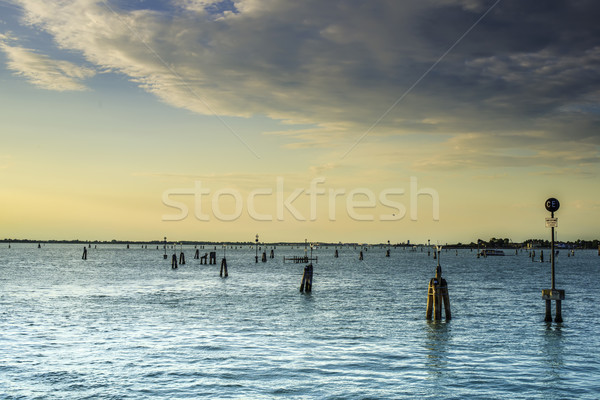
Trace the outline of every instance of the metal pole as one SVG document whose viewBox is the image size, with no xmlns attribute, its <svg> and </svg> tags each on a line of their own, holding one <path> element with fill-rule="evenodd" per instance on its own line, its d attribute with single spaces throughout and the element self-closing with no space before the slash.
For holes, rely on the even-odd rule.
<svg viewBox="0 0 600 400">
<path fill-rule="evenodd" d="M 551 226 L 551 289 L 555 291 L 555 252 L 554 248 L 555 244 L 555 228 Z M 551 212 L 551 217 L 554 218 L 554 212 Z"/>
</svg>

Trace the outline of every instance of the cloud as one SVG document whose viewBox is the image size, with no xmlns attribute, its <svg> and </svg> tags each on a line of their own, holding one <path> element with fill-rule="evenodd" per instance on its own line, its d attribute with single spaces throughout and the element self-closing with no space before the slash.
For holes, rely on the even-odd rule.
<svg viewBox="0 0 600 400">
<path fill-rule="evenodd" d="M 95 72 L 91 68 L 82 67 L 70 62 L 61 60 L 54 60 L 45 55 L 38 53 L 34 50 L 16 46 L 11 46 L 2 41 L 6 36 L 0 38 L 0 49 L 4 51 L 8 59 L 7 64 L 8 69 L 12 70 L 16 75 L 23 76 L 34 85 L 44 89 L 58 91 L 79 91 L 88 89 L 81 82 L 82 80 L 94 76 Z"/>
<path fill-rule="evenodd" d="M 453 136 L 460 142 L 465 134 L 476 133 L 482 146 L 486 137 L 497 138 L 496 145 L 520 138 L 518 146 L 535 145 L 529 133 L 537 131 L 535 139 L 587 149 L 600 143 L 598 103 L 600 92 L 600 28 L 595 18 L 600 8 L 595 2 L 558 0 L 544 3 L 500 2 L 397 106 L 370 131 L 370 126 L 386 112 L 493 3 L 485 0 L 429 0 L 349 2 L 343 1 L 174 0 L 152 8 L 144 3 L 80 0 L 41 2 L 35 0 L 14 0 L 22 9 L 24 23 L 50 35 L 60 49 L 77 52 L 100 71 L 119 72 L 166 103 L 202 114 L 247 117 L 257 115 L 308 126 L 271 133 L 285 136 L 289 148 L 330 148 L 351 143 L 368 131 L 367 140 L 385 140 L 416 134 L 439 135 L 448 146 L 456 144 L 445 139 Z M 480 166 L 482 149 L 471 144 L 460 160 L 450 148 L 429 166 Z M 497 165 L 523 159 L 523 165 L 546 163 L 535 149 L 531 154 L 498 156 L 493 148 L 484 148 Z M 82 79 L 52 64 L 75 85 Z M 38 57 L 37 65 L 51 62 L 28 49 L 26 53 Z M 562 163 L 582 163 L 578 157 L 562 157 Z M 592 153 L 585 160 L 597 160 Z"/>
</svg>

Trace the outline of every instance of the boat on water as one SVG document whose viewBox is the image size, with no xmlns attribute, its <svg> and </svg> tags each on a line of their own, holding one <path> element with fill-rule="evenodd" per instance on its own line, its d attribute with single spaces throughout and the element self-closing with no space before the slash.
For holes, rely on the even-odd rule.
<svg viewBox="0 0 600 400">
<path fill-rule="evenodd" d="M 502 250 L 492 249 L 483 249 L 485 250 L 481 250 L 481 256 L 485 257 L 490 256 L 503 256 L 505 255 L 503 251 Z"/>
</svg>

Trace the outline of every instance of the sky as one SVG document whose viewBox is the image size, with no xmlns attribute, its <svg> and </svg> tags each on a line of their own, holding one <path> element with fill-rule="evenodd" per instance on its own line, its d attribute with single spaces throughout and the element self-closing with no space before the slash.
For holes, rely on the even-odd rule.
<svg viewBox="0 0 600 400">
<path fill-rule="evenodd" d="M 559 199 L 557 239 L 562 240 L 599 238 L 600 195 L 600 3 L 589 0 L 527 2 L 514 0 L 296 1 L 270 0 L 64 0 L 58 1 L 0 0 L 0 238 L 111 240 L 149 240 L 254 241 L 257 233 L 263 242 L 291 241 L 381 243 L 419 242 L 456 243 L 503 236 L 518 242 L 530 238 L 549 238 L 544 203 L 549 196 Z"/>
</svg>

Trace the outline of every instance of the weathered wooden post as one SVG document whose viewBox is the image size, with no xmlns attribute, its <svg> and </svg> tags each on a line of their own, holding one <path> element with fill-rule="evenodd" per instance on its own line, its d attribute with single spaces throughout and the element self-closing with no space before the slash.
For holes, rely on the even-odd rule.
<svg viewBox="0 0 600 400">
<path fill-rule="evenodd" d="M 334 258 L 338 258 L 339 256 L 338 250 L 336 249 L 335 248 Z M 600 246 L 599 248 L 599 254 L 600 252 Z"/>
<path fill-rule="evenodd" d="M 262 262 L 267 262 L 267 258 L 266 251 L 267 250 L 263 251 L 261 259 Z"/>
<path fill-rule="evenodd" d="M 199 249 L 196 249 L 195 252 L 194 259 L 199 259 L 200 257 L 199 253 Z"/>
<path fill-rule="evenodd" d="M 212 265 L 216 264 L 216 253 L 215 251 L 211 251 L 209 254 L 209 264 Z"/>
<path fill-rule="evenodd" d="M 221 277 L 228 277 L 227 265 L 226 258 L 223 258 L 221 263 L 220 274 Z"/>
<path fill-rule="evenodd" d="M 313 264 L 309 264 L 304 267 L 304 271 L 301 282 L 300 291 L 301 292 L 310 293 L 312 290 Z"/>
<path fill-rule="evenodd" d="M 167 246 L 166 239 L 168 238 L 164 237 L 164 254 L 163 259 L 167 260 L 167 251 L 166 253 Z"/>
<path fill-rule="evenodd" d="M 172 256 L 172 269 L 176 269 L 178 268 L 177 261 L 177 256 L 178 255 L 174 254 Z"/>
<path fill-rule="evenodd" d="M 435 277 L 429 281 L 426 315 L 426 319 L 429 320 L 433 319 L 438 320 L 442 320 L 442 306 L 443 304 L 446 321 L 451 320 L 451 313 L 448 289 L 446 280 L 442 278 L 442 271 L 440 263 L 440 254 L 441 247 L 437 245 L 436 249 L 438 262 L 437 264 Z"/>
<path fill-rule="evenodd" d="M 274 257 L 274 249 L 271 249 L 270 252 L 270 258 L 273 259 Z"/>
<path fill-rule="evenodd" d="M 390 257 L 390 240 L 387 241 L 388 247 L 386 253 L 386 257 Z"/>
<path fill-rule="evenodd" d="M 179 263 L 181 265 L 185 265 L 185 256 L 183 251 L 180 252 Z"/>
<path fill-rule="evenodd" d="M 255 243 L 255 247 L 256 251 L 255 256 L 255 263 L 258 263 L 258 244 L 259 236 L 260 235 L 256 234 Z"/>
<path fill-rule="evenodd" d="M 220 274 L 221 277 L 228 277 L 227 265 L 226 258 L 226 245 L 223 245 L 224 255 L 223 253 L 223 258 L 221 263 Z"/>
<path fill-rule="evenodd" d="M 558 225 L 557 218 L 554 217 L 554 213 L 559 209 L 560 205 L 559 201 L 553 197 L 546 200 L 545 207 L 551 214 L 551 218 L 546 218 L 546 227 L 551 227 L 551 289 L 542 289 L 542 297 L 545 301 L 545 322 L 552 322 L 551 307 L 551 301 L 554 300 L 556 304 L 556 311 L 554 321 L 558 323 L 563 322 L 562 315 L 562 306 L 561 302 L 565 299 L 565 290 L 560 290 L 555 288 L 555 253 L 554 248 L 555 244 L 554 239 L 554 230 Z"/>
<path fill-rule="evenodd" d="M 83 250 L 82 260 L 87 260 L 87 249 L 84 245 Z"/>
</svg>

